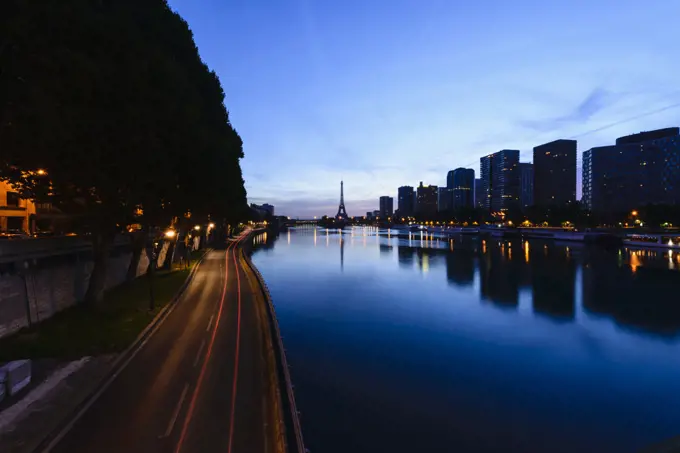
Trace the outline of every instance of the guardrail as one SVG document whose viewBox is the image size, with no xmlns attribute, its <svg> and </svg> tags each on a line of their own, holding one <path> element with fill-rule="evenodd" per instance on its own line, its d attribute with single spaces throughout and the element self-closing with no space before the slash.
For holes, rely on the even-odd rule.
<svg viewBox="0 0 680 453">
<path fill-rule="evenodd" d="M 283 415 L 285 427 L 287 451 L 291 453 L 305 453 L 309 451 L 305 449 L 299 418 L 299 414 L 295 401 L 292 382 L 290 377 L 289 366 L 287 362 L 281 334 L 271 295 L 262 275 L 246 253 L 242 253 L 248 266 L 255 276 L 267 302 L 267 315 L 270 330 L 275 341 L 275 345 L 274 350 L 276 358 L 279 381 L 285 385 L 285 392 L 288 398 L 282 398 L 282 402 L 286 410 L 283 411 Z"/>
</svg>

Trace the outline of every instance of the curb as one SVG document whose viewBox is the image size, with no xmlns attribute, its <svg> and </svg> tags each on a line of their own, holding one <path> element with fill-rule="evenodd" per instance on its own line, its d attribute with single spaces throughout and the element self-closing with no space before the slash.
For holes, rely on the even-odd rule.
<svg viewBox="0 0 680 453">
<path fill-rule="evenodd" d="M 173 298 L 166 304 L 126 350 L 119 354 L 104 376 L 82 400 L 69 412 L 68 416 L 63 418 L 54 429 L 50 430 L 31 451 L 35 453 L 48 453 L 70 430 L 89 408 L 124 369 L 142 348 L 172 311 L 196 274 L 200 265 L 207 254 L 212 249 L 208 248 L 204 254 L 199 258 L 182 285 Z"/>
<path fill-rule="evenodd" d="M 287 397 L 287 404 L 289 411 L 287 423 L 289 434 L 286 436 L 291 439 L 287 442 L 288 450 L 292 453 L 304 453 L 308 452 L 304 445 L 301 427 L 299 419 L 299 412 L 296 405 L 293 388 L 286 356 L 275 310 L 271 295 L 263 277 L 248 255 L 241 250 L 245 261 L 250 269 L 256 277 L 258 283 L 267 303 L 266 310 L 270 328 L 274 339 L 274 346 L 278 353 L 278 366 L 285 389 Z M 292 429 L 293 433 L 289 433 Z"/>
</svg>

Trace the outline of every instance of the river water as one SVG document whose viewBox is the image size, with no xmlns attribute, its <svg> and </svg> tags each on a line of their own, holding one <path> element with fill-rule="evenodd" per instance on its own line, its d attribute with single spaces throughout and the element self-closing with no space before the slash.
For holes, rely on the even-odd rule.
<svg viewBox="0 0 680 453">
<path fill-rule="evenodd" d="M 630 452 L 680 434 L 680 270 L 680 256 L 664 251 L 607 250 L 566 243 L 457 237 L 454 241 L 415 234 L 397 237 L 394 231 L 358 228 L 343 231 L 308 228 L 256 236 L 253 260 L 265 278 L 274 301 L 289 360 L 307 448 L 313 453 L 412 452 Z"/>
</svg>

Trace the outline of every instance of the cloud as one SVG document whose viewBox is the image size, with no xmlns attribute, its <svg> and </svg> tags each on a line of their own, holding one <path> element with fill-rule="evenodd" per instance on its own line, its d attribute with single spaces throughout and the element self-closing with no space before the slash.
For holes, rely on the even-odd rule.
<svg viewBox="0 0 680 453">
<path fill-rule="evenodd" d="M 624 95 L 621 93 L 614 93 L 602 87 L 596 87 L 571 111 L 563 115 L 543 120 L 523 120 L 518 122 L 521 126 L 539 133 L 544 133 L 554 131 L 558 131 L 574 124 L 585 123 L 593 118 L 597 114 L 616 103 Z"/>
</svg>

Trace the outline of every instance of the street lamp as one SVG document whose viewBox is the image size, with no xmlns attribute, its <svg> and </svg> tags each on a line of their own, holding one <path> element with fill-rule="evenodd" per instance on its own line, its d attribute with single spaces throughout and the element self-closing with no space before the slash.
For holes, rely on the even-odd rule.
<svg viewBox="0 0 680 453">
<path fill-rule="evenodd" d="M 43 169 L 39 169 L 38 168 L 37 173 L 39 176 L 43 176 L 47 174 L 47 172 Z"/>
<path fill-rule="evenodd" d="M 631 213 L 632 216 L 634 217 L 638 215 L 638 211 L 634 210 Z"/>
<path fill-rule="evenodd" d="M 201 229 L 200 225 L 196 225 L 195 227 L 194 225 L 194 230 L 199 231 Z"/>
<path fill-rule="evenodd" d="M 211 223 L 207 226 L 211 229 L 215 228 L 215 224 L 213 223 Z"/>
<path fill-rule="evenodd" d="M 170 229 L 166 231 L 164 235 L 165 235 L 166 238 L 170 239 L 175 237 L 176 236 L 176 232 L 174 230 Z"/>
</svg>

